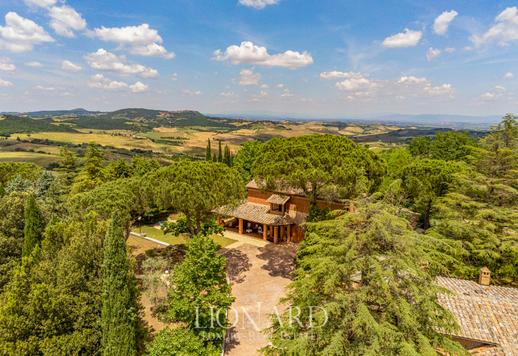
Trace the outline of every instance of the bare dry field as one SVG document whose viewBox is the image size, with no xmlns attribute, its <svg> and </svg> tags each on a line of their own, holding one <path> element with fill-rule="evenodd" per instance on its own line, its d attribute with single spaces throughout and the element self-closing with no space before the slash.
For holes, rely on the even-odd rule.
<svg viewBox="0 0 518 356">
<path fill-rule="evenodd" d="M 123 130 L 87 130 L 83 129 L 76 133 L 60 132 L 43 132 L 28 134 L 15 134 L 11 136 L 11 140 L 18 138 L 25 140 L 38 139 L 75 144 L 80 144 L 93 142 L 99 145 L 131 150 L 136 149 L 151 151 L 158 153 L 170 154 L 204 155 L 208 139 L 213 142 L 213 149 L 217 149 L 217 141 L 221 141 L 223 145 L 228 145 L 232 152 L 236 152 L 243 143 L 259 139 L 264 140 L 274 137 L 295 137 L 310 134 L 329 134 L 345 136 L 379 134 L 398 129 L 398 127 L 383 125 L 373 125 L 363 126 L 355 124 L 340 126 L 324 122 L 313 121 L 303 122 L 282 121 L 280 122 L 236 122 L 235 130 L 223 130 L 217 128 L 199 127 L 160 127 L 148 132 L 137 133 Z M 41 144 L 41 150 L 50 153 L 56 154 L 55 148 L 51 151 Z"/>
</svg>

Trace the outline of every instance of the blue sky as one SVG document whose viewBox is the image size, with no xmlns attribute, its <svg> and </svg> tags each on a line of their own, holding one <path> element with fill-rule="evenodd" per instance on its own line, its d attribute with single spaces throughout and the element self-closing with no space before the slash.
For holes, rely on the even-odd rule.
<svg viewBox="0 0 518 356">
<path fill-rule="evenodd" d="M 209 113 L 271 112 L 302 115 L 308 117 L 357 117 L 389 113 L 417 114 L 422 113 L 485 115 L 517 111 L 518 102 L 518 3 L 510 1 L 428 1 L 248 0 L 150 0 L 146 1 L 82 0 L 1 0 L 0 5 L 0 112 L 83 107 L 93 110 L 109 110 L 127 107 L 143 107 L 169 110 L 194 109 Z"/>
</svg>

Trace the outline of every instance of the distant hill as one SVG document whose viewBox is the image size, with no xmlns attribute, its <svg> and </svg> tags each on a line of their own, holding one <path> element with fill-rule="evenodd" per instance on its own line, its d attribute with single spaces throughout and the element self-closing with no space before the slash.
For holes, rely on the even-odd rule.
<svg viewBox="0 0 518 356">
<path fill-rule="evenodd" d="M 182 111 L 168 111 L 154 110 L 139 108 L 127 108 L 91 117 L 82 116 L 78 119 L 71 121 L 79 127 L 90 128 L 100 128 L 101 125 L 105 129 L 124 129 L 147 130 L 157 127 L 176 127 L 201 126 L 215 128 L 231 128 L 232 126 L 226 119 L 214 118 L 208 117 L 197 111 L 184 110 Z"/>
<path fill-rule="evenodd" d="M 45 132 L 75 132 L 75 130 L 71 127 L 54 123 L 52 119 L 48 118 L 42 119 L 34 119 L 27 117 L 23 117 L 11 115 L 0 115 L 0 136 L 8 136 L 13 133 L 30 133 L 47 131 Z"/>
<path fill-rule="evenodd" d="M 102 112 L 96 111 L 89 111 L 85 109 L 79 108 L 78 109 L 66 110 L 58 110 L 42 111 L 38 111 L 21 113 L 21 115 L 33 117 L 46 117 L 69 116 L 92 115 L 100 114 Z"/>
</svg>

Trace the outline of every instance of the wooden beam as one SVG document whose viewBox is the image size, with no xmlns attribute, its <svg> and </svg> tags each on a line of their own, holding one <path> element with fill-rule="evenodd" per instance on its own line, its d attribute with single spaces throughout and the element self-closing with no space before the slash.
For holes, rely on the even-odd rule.
<svg viewBox="0 0 518 356">
<path fill-rule="evenodd" d="M 239 234 L 243 234 L 244 230 L 243 232 L 244 222 L 242 218 L 239 218 L 239 228 L 238 230 Z"/>
<path fill-rule="evenodd" d="M 267 238 L 268 226 L 267 224 L 263 224 L 263 240 L 265 240 L 266 242 Z"/>
<path fill-rule="evenodd" d="M 287 241 L 290 242 L 291 242 L 291 225 L 288 225 L 287 228 Z"/>
<path fill-rule="evenodd" d="M 274 243 L 277 244 L 278 242 L 279 228 L 278 226 L 274 226 Z"/>
</svg>

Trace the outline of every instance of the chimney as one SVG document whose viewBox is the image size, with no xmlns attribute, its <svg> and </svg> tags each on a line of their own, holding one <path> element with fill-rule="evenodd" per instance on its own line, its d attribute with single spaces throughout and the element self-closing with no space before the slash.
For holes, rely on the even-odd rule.
<svg viewBox="0 0 518 356">
<path fill-rule="evenodd" d="M 480 270 L 479 280 L 479 284 L 482 285 L 486 286 L 490 285 L 490 281 L 491 277 L 490 278 L 491 273 L 489 269 L 486 267 L 482 267 Z"/>
</svg>

